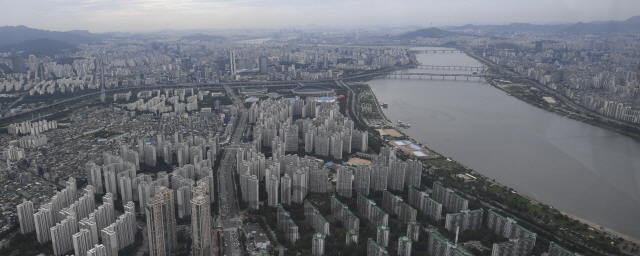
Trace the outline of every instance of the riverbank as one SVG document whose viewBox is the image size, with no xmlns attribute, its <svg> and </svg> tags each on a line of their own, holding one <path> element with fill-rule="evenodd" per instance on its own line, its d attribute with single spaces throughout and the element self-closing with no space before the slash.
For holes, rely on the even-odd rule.
<svg viewBox="0 0 640 256">
<path fill-rule="evenodd" d="M 628 241 L 635 242 L 636 244 L 640 243 L 638 239 L 633 238 L 610 229 L 601 229 L 599 225 L 587 221 L 571 214 L 546 207 L 539 201 L 516 192 L 512 192 L 513 190 L 501 184 L 496 183 L 500 190 L 504 189 L 509 191 L 509 193 L 501 194 L 505 197 L 505 201 L 512 199 L 511 193 L 518 195 L 518 201 L 529 205 L 529 212 L 521 209 L 512 208 L 512 210 L 531 219 L 535 219 L 553 227 L 560 227 L 557 233 L 562 233 L 561 237 L 570 238 L 575 233 L 580 235 L 581 239 L 586 244 L 592 244 L 594 241 L 587 237 L 592 236 L 601 241 L 606 241 L 609 239 L 601 240 L 597 237 L 610 237 L 611 235 L 623 238 Z M 458 171 L 462 171 L 473 175 L 482 180 L 492 181 L 491 179 L 454 160 L 448 161 L 441 161 L 448 158 L 442 154 L 437 153 L 442 156 L 439 161 L 425 160 L 428 166 L 436 166 L 440 167 L 441 162 L 450 166 L 456 165 L 452 168 L 438 168 L 436 177 L 444 175 L 445 177 L 450 176 L 455 179 Z M 376 103 L 376 107 L 379 111 L 381 117 L 390 122 L 389 118 L 379 105 L 379 100 L 369 85 L 369 90 L 373 98 Z M 552 218 L 535 218 L 534 211 L 530 209 L 535 209 L 540 214 L 545 215 Z M 416 142 L 417 140 L 408 135 L 405 130 L 399 129 L 403 136 Z M 596 231 L 587 231 L 583 232 L 582 229 L 588 229 L 581 224 L 587 224 Z M 565 214 L 570 219 L 554 219 L 554 215 L 564 216 Z M 462 185 L 466 184 L 461 181 L 456 181 Z M 429 150 L 437 152 L 428 146 Z M 467 191 L 474 194 L 477 191 Z M 356 85 L 350 82 L 350 86 Z M 539 208 L 535 205 L 541 205 Z M 583 240 L 582 235 L 585 235 Z M 578 225 L 574 223 L 581 223 Z"/>
<path fill-rule="evenodd" d="M 546 96 L 553 97 L 559 104 L 558 110 L 557 108 L 547 105 L 543 105 L 532 101 L 524 94 L 510 94 L 518 99 L 543 110 L 581 122 L 598 127 L 619 133 L 630 137 L 640 142 L 640 127 L 622 123 L 622 121 L 617 121 L 621 123 L 613 123 L 597 116 L 591 111 L 587 111 L 574 106 L 578 103 L 569 102 L 563 97 L 558 97 L 560 93 L 541 85 L 527 79 L 523 79 L 522 81 L 517 81 L 523 85 L 530 86 L 545 92 Z M 490 67 L 496 65 L 496 64 L 470 54 L 465 51 L 467 56 L 476 60 Z M 492 78 L 486 77 L 486 81 L 491 85 L 500 90 L 510 93 L 512 93 L 501 86 Z M 550 91 L 555 93 L 556 95 L 549 93 Z M 487 73 L 491 73 L 490 69 Z"/>
</svg>

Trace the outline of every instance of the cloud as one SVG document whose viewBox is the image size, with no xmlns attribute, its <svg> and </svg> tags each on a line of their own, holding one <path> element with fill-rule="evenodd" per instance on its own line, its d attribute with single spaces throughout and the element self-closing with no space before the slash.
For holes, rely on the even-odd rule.
<svg viewBox="0 0 640 256">
<path fill-rule="evenodd" d="M 94 32 L 117 31 L 154 31 L 163 29 L 224 28 L 256 28 L 294 26 L 302 26 L 309 24 L 340 26 L 361 26 L 386 24 L 397 25 L 417 25 L 428 26 L 432 23 L 436 26 L 470 24 L 501 24 L 515 22 L 545 23 L 558 22 L 570 22 L 600 20 L 620 20 L 640 14 L 640 7 L 635 0 L 538 0 L 534 1 L 514 0 L 492 0 L 482 1 L 460 0 L 439 1 L 427 0 L 400 0 L 392 1 L 370 0 L 328 0 L 322 1 L 300 0 L 275 0 L 271 1 L 255 0 L 230 1 L 182 0 L 54 0 L 41 1 L 36 0 L 0 1 L 0 9 L 9 11 L 0 16 L 0 24 L 13 25 L 20 25 L 53 30 L 85 29 Z"/>
</svg>

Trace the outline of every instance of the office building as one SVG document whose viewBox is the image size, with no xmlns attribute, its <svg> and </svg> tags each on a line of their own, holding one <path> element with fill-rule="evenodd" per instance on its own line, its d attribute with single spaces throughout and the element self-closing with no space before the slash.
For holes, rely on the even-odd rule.
<svg viewBox="0 0 640 256">
<path fill-rule="evenodd" d="M 174 250 L 177 247 L 176 232 L 177 234 L 174 205 L 174 195 L 172 191 L 165 187 L 157 187 L 156 190 L 155 196 L 150 199 L 146 208 L 147 232 L 147 236 L 149 241 L 150 255 L 153 256 L 163 256 L 168 255 L 170 251 Z"/>
<path fill-rule="evenodd" d="M 320 233 L 315 233 L 317 234 L 314 234 L 312 242 L 312 255 L 315 256 L 320 256 L 324 254 L 325 239 L 325 235 L 324 235 Z"/>
<path fill-rule="evenodd" d="M 458 227 L 460 232 L 467 230 L 476 230 L 481 228 L 483 217 L 483 209 L 471 210 L 462 210 L 462 211 L 458 213 L 450 213 L 446 215 L 445 224 L 445 228 L 451 232 L 454 232 Z"/>
<path fill-rule="evenodd" d="M 236 75 L 236 56 L 235 52 L 231 51 L 229 57 L 230 55 L 230 63 L 229 65 L 230 69 L 230 73 L 232 77 Z"/>
<path fill-rule="evenodd" d="M 14 73 L 25 73 L 26 71 L 24 60 L 20 55 L 20 54 L 14 51 L 11 54 L 11 68 Z"/>
<path fill-rule="evenodd" d="M 22 234 L 26 234 L 35 231 L 34 214 L 34 206 L 32 202 L 30 201 L 24 201 L 24 202 L 18 205 L 17 207 L 17 211 L 21 232 Z"/>
<path fill-rule="evenodd" d="M 29 71 L 33 74 L 38 71 L 37 70 L 38 66 L 37 59 L 34 55 L 30 55 L 28 56 L 29 66 Z"/>
<path fill-rule="evenodd" d="M 399 237 L 399 238 L 397 246 L 398 251 L 397 254 L 399 256 L 409 256 L 411 255 L 411 251 L 412 241 L 409 237 L 405 236 Z"/>
<path fill-rule="evenodd" d="M 341 166 L 337 171 L 337 177 L 336 186 L 337 194 L 344 197 L 351 198 L 352 196 L 352 183 L 353 171 L 352 169 L 347 167 Z"/>
<path fill-rule="evenodd" d="M 259 59 L 259 69 L 260 73 L 265 74 L 269 73 L 268 72 L 268 58 L 265 56 L 261 56 Z"/>
<path fill-rule="evenodd" d="M 389 245 L 389 242 L 390 230 L 388 226 L 378 226 L 377 231 L 376 243 L 381 246 L 386 247 L 390 246 Z"/>
<path fill-rule="evenodd" d="M 535 44 L 535 49 L 534 53 L 539 53 L 543 51 L 543 42 L 541 41 L 537 41 Z"/>
</svg>

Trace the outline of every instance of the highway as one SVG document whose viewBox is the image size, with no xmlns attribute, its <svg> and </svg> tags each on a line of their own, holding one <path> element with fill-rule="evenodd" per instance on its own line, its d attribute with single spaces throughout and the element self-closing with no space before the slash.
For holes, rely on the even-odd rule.
<svg viewBox="0 0 640 256">
<path fill-rule="evenodd" d="M 514 77 L 523 78 L 530 82 L 530 84 L 536 87 L 552 94 L 558 98 L 562 99 L 562 102 L 577 111 L 587 113 L 591 115 L 595 116 L 603 120 L 622 125 L 630 126 L 636 128 L 640 128 L 638 125 L 621 120 L 616 119 L 599 113 L 585 107 L 577 103 L 570 99 L 562 93 L 547 87 L 527 77 L 522 76 L 501 66 L 495 64 L 489 61 L 482 57 L 477 55 L 471 50 L 467 50 L 466 53 L 472 57 L 478 60 L 489 66 L 497 68 L 503 73 L 508 74 Z"/>
<path fill-rule="evenodd" d="M 234 103 L 238 108 L 240 116 L 234 125 L 234 130 L 230 139 L 230 142 L 226 149 L 218 170 L 220 183 L 219 186 L 221 198 L 221 210 L 223 233 L 225 238 L 226 248 L 225 255 L 233 256 L 241 254 L 241 248 L 239 248 L 239 244 L 237 232 L 237 226 L 240 219 L 238 213 L 238 202 L 235 194 L 234 173 L 234 165 L 236 157 L 236 151 L 240 144 L 242 136 L 247 124 L 248 113 L 243 104 L 228 85 L 224 85 L 223 87 L 231 97 Z"/>
</svg>

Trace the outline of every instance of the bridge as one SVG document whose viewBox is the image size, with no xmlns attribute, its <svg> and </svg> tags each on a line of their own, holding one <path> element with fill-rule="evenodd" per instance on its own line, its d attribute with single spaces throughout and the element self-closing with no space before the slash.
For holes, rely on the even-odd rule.
<svg viewBox="0 0 640 256">
<path fill-rule="evenodd" d="M 461 66 L 444 66 L 424 65 L 416 65 L 415 68 L 420 69 L 426 69 L 445 70 L 463 70 L 480 71 L 484 72 L 485 68 L 484 66 L 482 67 Z"/>
<path fill-rule="evenodd" d="M 462 50 L 411 50 L 410 52 L 419 54 L 430 53 L 464 53 L 464 51 Z"/>
<path fill-rule="evenodd" d="M 391 73 L 389 74 L 379 76 L 381 77 L 401 79 L 407 78 L 406 79 L 416 78 L 420 79 L 429 77 L 432 81 L 434 76 L 437 78 L 442 77 L 442 81 L 447 77 L 453 77 L 457 81 L 457 77 L 461 77 L 465 78 L 466 76 L 466 81 L 469 81 L 469 78 L 473 78 L 477 77 L 479 82 L 484 77 L 492 77 L 491 75 L 471 74 L 454 74 L 432 73 Z"/>
</svg>

